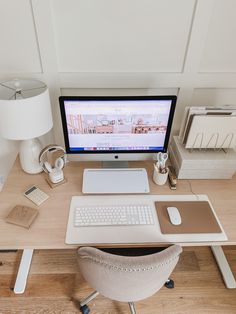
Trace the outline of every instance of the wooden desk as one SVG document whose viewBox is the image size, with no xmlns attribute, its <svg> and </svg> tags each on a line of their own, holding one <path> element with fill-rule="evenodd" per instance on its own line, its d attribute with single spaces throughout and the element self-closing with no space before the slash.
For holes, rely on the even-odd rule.
<svg viewBox="0 0 236 314">
<path fill-rule="evenodd" d="M 73 195 L 81 195 L 82 183 L 82 174 L 84 168 L 100 168 L 100 162 L 70 162 L 66 167 L 64 172 L 68 182 L 53 189 L 51 189 L 45 180 L 44 174 L 33 175 L 29 175 L 23 172 L 17 159 L 10 173 L 6 183 L 0 195 L 0 249 L 4 250 L 15 249 L 59 249 L 72 248 L 76 246 L 65 244 L 65 238 L 70 200 Z M 192 192 L 199 194 L 207 194 L 227 235 L 229 240 L 226 242 L 212 243 L 208 242 L 196 243 L 180 243 L 184 246 L 202 246 L 204 245 L 213 247 L 213 253 L 217 255 L 216 250 L 220 249 L 220 245 L 236 245 L 236 176 L 231 180 L 179 180 L 176 192 L 170 190 L 168 184 L 161 186 L 156 186 L 152 180 L 153 167 L 151 162 L 132 162 L 131 167 L 144 167 L 148 170 L 150 189 L 150 194 L 192 194 Z M 46 202 L 39 206 L 39 216 L 29 230 L 13 225 L 6 223 L 3 219 L 11 209 L 17 204 L 35 206 L 33 203 L 23 196 L 24 191 L 34 184 L 47 193 L 50 197 Z M 214 247 L 216 248 L 214 253 Z"/>
</svg>

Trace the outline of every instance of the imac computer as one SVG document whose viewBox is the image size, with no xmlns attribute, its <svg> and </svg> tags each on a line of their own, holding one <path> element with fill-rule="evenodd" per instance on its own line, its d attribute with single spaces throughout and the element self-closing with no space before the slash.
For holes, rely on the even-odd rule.
<svg viewBox="0 0 236 314">
<path fill-rule="evenodd" d="M 125 161 L 153 159 L 153 154 L 159 152 L 166 152 L 167 148 L 173 119 L 176 102 L 176 96 L 72 96 L 63 96 L 59 98 L 65 145 L 66 151 L 70 160 L 84 161 L 99 160 L 104 162 L 105 168 L 112 167 L 106 162 L 112 162 L 114 168 L 120 168 L 119 161 Z M 125 164 L 126 169 L 128 164 Z"/>
<path fill-rule="evenodd" d="M 89 160 L 112 161 L 142 160 L 152 158 L 152 153 L 162 152 L 166 152 L 168 144 L 176 102 L 176 96 L 119 96 L 115 97 L 107 96 L 98 96 L 94 97 L 80 96 L 62 96 L 60 99 L 60 105 L 62 121 L 66 151 L 70 160 Z"/>
</svg>

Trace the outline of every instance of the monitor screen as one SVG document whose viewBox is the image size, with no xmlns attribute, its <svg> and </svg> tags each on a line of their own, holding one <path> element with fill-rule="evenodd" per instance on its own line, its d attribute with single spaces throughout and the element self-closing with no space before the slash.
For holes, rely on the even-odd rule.
<svg viewBox="0 0 236 314">
<path fill-rule="evenodd" d="M 166 152 L 176 103 L 176 96 L 112 96 L 98 96 L 94 97 L 80 96 L 63 96 L 59 98 L 66 151 L 70 154 L 107 154 L 111 153 L 115 154 L 124 153 L 145 153 Z"/>
</svg>

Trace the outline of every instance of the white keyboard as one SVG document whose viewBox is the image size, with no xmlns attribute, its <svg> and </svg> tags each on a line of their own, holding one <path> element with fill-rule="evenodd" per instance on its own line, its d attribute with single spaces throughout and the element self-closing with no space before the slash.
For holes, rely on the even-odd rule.
<svg viewBox="0 0 236 314">
<path fill-rule="evenodd" d="M 153 212 L 151 206 L 146 204 L 121 204 L 123 205 L 89 206 L 81 206 L 75 208 L 74 217 L 74 226 L 78 227 L 85 226 L 83 227 L 94 226 L 116 226 L 145 225 L 153 225 L 154 223 Z"/>
</svg>

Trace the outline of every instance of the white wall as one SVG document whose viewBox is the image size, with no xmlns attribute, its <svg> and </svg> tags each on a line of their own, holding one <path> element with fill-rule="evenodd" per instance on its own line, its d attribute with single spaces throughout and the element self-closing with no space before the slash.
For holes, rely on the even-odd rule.
<svg viewBox="0 0 236 314">
<path fill-rule="evenodd" d="M 2 39 L 0 53 L 0 81 L 16 77 L 39 78 L 49 85 L 54 115 L 54 132 L 57 143 L 61 143 L 61 130 L 58 106 L 58 95 L 63 94 L 137 94 L 178 93 L 178 101 L 173 128 L 175 132 L 179 129 L 183 110 L 186 105 L 211 105 L 236 103 L 236 44 L 235 40 L 236 26 L 235 12 L 236 8 L 236 0 L 99 0 L 0 0 L 0 35 Z M 6 176 L 17 151 L 17 144 L 8 142 L 0 138 L 0 183 Z M 52 141 L 52 135 L 42 139 L 46 143 Z"/>
</svg>

